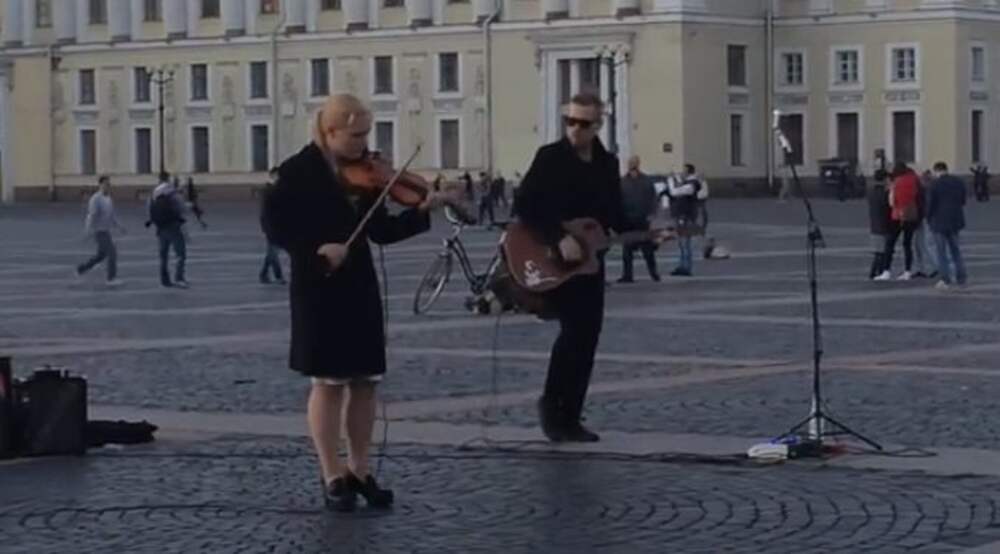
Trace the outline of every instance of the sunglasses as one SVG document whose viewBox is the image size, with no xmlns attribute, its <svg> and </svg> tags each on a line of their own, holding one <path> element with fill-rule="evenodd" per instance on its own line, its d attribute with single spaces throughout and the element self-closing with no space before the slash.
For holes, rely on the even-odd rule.
<svg viewBox="0 0 1000 554">
<path fill-rule="evenodd" d="M 594 126 L 596 122 L 591 120 L 575 118 L 574 117 L 564 116 L 563 119 L 564 125 L 567 127 L 578 127 L 583 130 L 587 130 Z"/>
</svg>

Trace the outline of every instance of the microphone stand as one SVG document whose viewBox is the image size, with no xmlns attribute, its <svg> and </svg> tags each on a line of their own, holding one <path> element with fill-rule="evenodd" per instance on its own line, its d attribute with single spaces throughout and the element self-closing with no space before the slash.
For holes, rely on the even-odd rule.
<svg viewBox="0 0 1000 554">
<path fill-rule="evenodd" d="M 797 435 L 802 428 L 808 426 L 808 437 L 811 448 L 803 449 L 804 455 L 821 456 L 824 437 L 847 435 L 852 436 L 880 451 L 884 449 L 881 445 L 855 431 L 825 413 L 821 387 L 821 362 L 824 351 L 823 347 L 818 304 L 817 248 L 825 248 L 825 242 L 819 225 L 815 218 L 811 202 L 800 180 L 795 165 L 789 158 L 793 151 L 789 142 L 781 130 L 779 125 L 780 113 L 776 113 L 774 129 L 791 172 L 794 183 L 803 201 L 807 216 L 808 273 L 812 314 L 813 342 L 813 376 L 811 409 L 809 415 L 772 442 L 779 442 L 789 437 Z M 832 429 L 827 430 L 825 423 L 829 424 Z"/>
</svg>

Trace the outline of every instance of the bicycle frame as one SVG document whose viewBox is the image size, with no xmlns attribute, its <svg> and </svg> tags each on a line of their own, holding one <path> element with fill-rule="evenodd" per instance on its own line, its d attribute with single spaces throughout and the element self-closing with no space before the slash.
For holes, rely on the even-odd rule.
<svg viewBox="0 0 1000 554">
<path fill-rule="evenodd" d="M 493 273 L 499 263 L 499 250 L 495 253 L 488 266 L 486 272 L 479 274 L 475 272 L 464 246 L 460 239 L 460 234 L 462 230 L 461 226 L 456 225 L 451 236 L 445 239 L 444 244 L 447 251 L 456 256 L 461 267 L 463 273 L 469 284 L 471 291 L 477 295 L 482 293 L 490 277 Z"/>
</svg>

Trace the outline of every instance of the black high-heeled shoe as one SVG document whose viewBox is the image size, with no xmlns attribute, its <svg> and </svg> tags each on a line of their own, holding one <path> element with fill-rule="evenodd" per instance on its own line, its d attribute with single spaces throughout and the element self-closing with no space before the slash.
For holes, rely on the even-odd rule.
<svg viewBox="0 0 1000 554">
<path fill-rule="evenodd" d="M 394 501 L 394 494 L 392 490 L 379 487 L 373 476 L 369 474 L 363 480 L 352 473 L 348 473 L 345 478 L 348 485 L 351 491 L 365 498 L 367 505 L 374 508 L 387 508 L 391 507 Z"/>
<path fill-rule="evenodd" d="M 349 512 L 355 509 L 357 502 L 357 494 L 353 489 L 348 481 L 348 477 L 338 477 L 327 483 L 321 476 L 321 481 L 325 506 L 329 510 L 340 512 Z"/>
</svg>

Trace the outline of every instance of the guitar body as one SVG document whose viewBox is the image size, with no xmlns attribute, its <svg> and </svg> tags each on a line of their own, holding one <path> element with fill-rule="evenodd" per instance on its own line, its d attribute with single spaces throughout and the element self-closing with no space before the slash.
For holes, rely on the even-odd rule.
<svg viewBox="0 0 1000 554">
<path fill-rule="evenodd" d="M 501 245 L 509 272 L 518 286 L 532 293 L 544 293 L 557 288 L 575 276 L 596 274 L 600 269 L 599 253 L 609 248 L 609 240 L 600 223 L 593 218 L 580 218 L 563 223 L 565 231 L 579 242 L 583 251 L 583 262 L 569 263 L 561 258 L 557 245 L 548 245 L 539 240 L 537 236 L 520 222 L 510 223 L 501 241 Z"/>
</svg>

